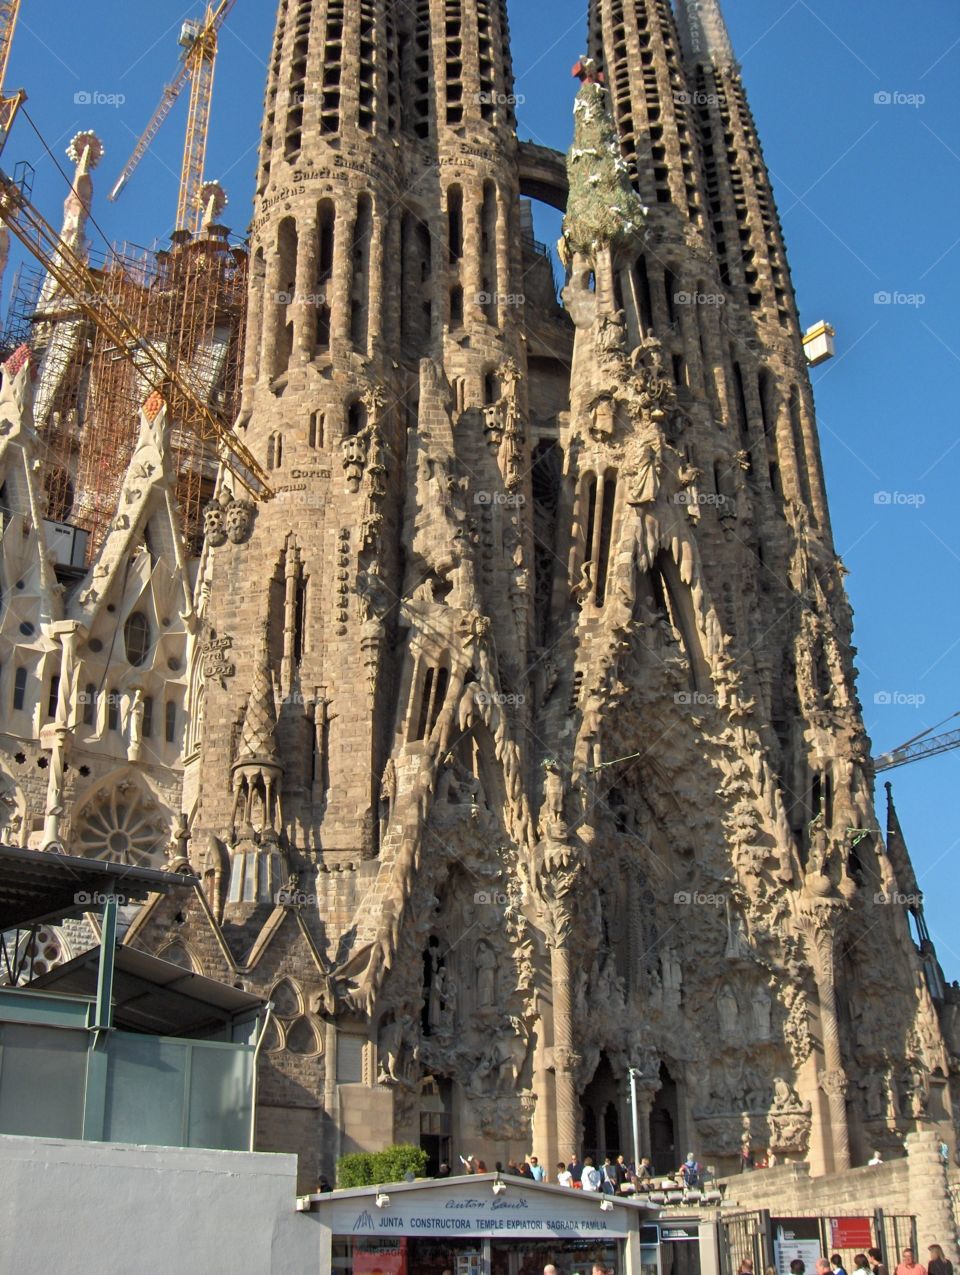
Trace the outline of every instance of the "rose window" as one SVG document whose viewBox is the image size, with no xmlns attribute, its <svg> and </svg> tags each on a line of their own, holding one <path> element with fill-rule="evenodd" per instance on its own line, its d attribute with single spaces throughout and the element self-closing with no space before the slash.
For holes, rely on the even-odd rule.
<svg viewBox="0 0 960 1275">
<path fill-rule="evenodd" d="M 79 851 L 85 857 L 119 862 L 128 866 L 147 867 L 156 866 L 162 859 L 168 835 L 167 821 L 155 800 L 145 794 L 135 784 L 123 783 L 112 789 L 87 810 L 81 819 L 76 838 Z"/>
</svg>

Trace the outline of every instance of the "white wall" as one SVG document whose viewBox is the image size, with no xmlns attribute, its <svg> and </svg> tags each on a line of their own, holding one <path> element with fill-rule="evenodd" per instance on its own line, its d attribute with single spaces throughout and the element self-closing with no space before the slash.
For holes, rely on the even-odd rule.
<svg viewBox="0 0 960 1275">
<path fill-rule="evenodd" d="M 0 1136 L 0 1273 L 58 1271 L 79 1275 L 125 1275 L 140 1271 L 155 1275 L 308 1275 L 320 1272 L 321 1229 L 309 1215 L 296 1213 L 296 1160 L 294 1156 L 135 1146 L 63 1140 Z"/>
</svg>

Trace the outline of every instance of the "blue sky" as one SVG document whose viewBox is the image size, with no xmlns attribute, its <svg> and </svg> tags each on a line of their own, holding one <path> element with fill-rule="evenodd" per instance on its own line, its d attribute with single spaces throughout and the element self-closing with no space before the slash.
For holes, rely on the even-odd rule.
<svg viewBox="0 0 960 1275">
<path fill-rule="evenodd" d="M 836 542 L 849 569 L 864 716 L 877 753 L 886 750 L 960 710 L 960 540 L 955 531 L 958 514 L 960 363 L 960 128 L 956 106 L 960 64 L 960 9 L 953 0 L 872 0 L 868 6 L 812 0 L 727 0 L 726 13 L 774 180 L 804 323 L 826 318 L 837 328 L 839 358 L 813 373 Z M 119 204 L 107 204 L 107 193 L 176 65 L 179 24 L 203 6 L 163 0 L 131 5 L 108 0 L 25 0 L 7 85 L 27 87 L 28 110 L 59 160 L 74 132 L 94 127 L 108 148 L 97 178 L 96 220 L 109 239 L 151 245 L 172 229 L 185 115 L 181 102 Z M 270 0 L 238 0 L 222 39 L 207 175 L 223 180 L 232 199 L 225 219 L 241 232 L 249 221 L 260 114 L 275 8 Z M 960 751 L 893 772 L 897 803 L 927 900 L 928 920 L 949 978 L 960 978 L 960 938 L 953 924 L 960 839 L 954 796 L 960 789 Z M 521 135 L 566 149 L 574 87 L 568 72 L 584 44 L 585 0 L 511 0 Z M 25 158 L 37 168 L 35 201 L 56 222 L 66 188 L 29 125 L 21 119 L 7 145 L 4 166 Z M 95 104 L 76 102 L 78 92 L 103 95 Z"/>
</svg>

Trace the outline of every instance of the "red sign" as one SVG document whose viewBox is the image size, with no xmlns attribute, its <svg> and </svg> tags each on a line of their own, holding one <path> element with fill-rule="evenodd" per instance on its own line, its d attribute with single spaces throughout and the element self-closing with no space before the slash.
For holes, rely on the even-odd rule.
<svg viewBox="0 0 960 1275">
<path fill-rule="evenodd" d="M 872 1220 L 867 1217 L 846 1217 L 842 1218 L 830 1218 L 831 1238 L 831 1248 L 835 1250 L 844 1249 L 865 1250 L 873 1245 Z"/>
<path fill-rule="evenodd" d="M 406 1255 L 407 1240 L 404 1236 L 392 1241 L 382 1241 L 374 1239 L 358 1238 L 353 1241 L 353 1275 L 406 1275 L 407 1268 Z"/>
</svg>

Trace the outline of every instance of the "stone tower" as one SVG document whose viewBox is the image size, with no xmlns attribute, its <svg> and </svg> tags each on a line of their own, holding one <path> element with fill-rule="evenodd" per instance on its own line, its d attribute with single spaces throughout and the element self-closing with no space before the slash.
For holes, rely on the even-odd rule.
<svg viewBox="0 0 960 1275">
<path fill-rule="evenodd" d="M 638 1068 L 642 1147 L 665 1172 L 691 1148 L 720 1167 L 736 1164 L 743 1141 L 824 1170 L 849 1168 L 927 1119 L 953 1134 L 945 1048 L 904 910 L 882 902 L 902 887 L 873 815 L 869 748 L 855 695 L 850 613 L 831 537 L 800 327 L 771 189 L 721 14 L 711 1 L 594 0 L 569 159 L 517 142 L 504 0 L 282 0 L 270 68 L 253 239 L 244 405 L 238 428 L 271 475 L 275 498 L 252 509 L 224 476 L 209 509 L 197 587 L 183 804 L 204 896 L 177 917 L 177 938 L 197 966 L 271 996 L 277 1014 L 261 1081 L 260 1145 L 300 1151 L 305 1183 L 343 1152 L 411 1140 L 439 1159 L 629 1151 L 629 1068 Z M 557 303 L 549 257 L 533 240 L 526 195 L 565 204 L 563 306 Z M 128 940 L 159 949 L 175 922 L 161 902 L 141 914 Z"/>
</svg>

